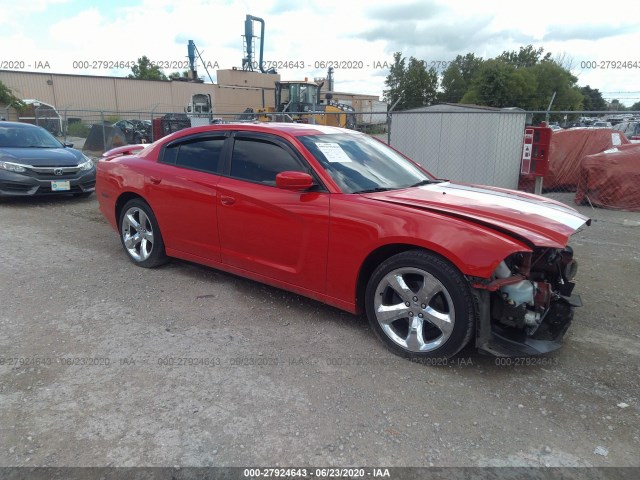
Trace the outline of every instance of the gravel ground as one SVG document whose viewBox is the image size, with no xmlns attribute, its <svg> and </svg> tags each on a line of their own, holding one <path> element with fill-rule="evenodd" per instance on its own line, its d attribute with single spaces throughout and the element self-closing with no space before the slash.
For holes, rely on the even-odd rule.
<svg viewBox="0 0 640 480">
<path fill-rule="evenodd" d="M 88 199 L 63 198 L 0 200 L 0 466 L 246 466 L 250 465 L 433 466 L 640 466 L 639 310 L 640 246 L 640 214 L 581 208 L 596 221 L 574 237 L 573 243 L 580 266 L 576 289 L 584 301 L 562 349 L 533 365 L 509 365 L 467 349 L 443 366 L 423 366 L 393 356 L 377 341 L 363 317 L 356 317 L 305 298 L 187 262 L 175 261 L 161 268 L 146 271 L 129 262 L 116 235 L 99 214 L 95 195 Z"/>
</svg>

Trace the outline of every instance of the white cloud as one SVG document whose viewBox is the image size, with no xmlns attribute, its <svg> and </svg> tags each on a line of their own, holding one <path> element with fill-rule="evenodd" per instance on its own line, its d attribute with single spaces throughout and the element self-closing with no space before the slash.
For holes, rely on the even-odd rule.
<svg viewBox="0 0 640 480">
<path fill-rule="evenodd" d="M 247 13 L 266 20 L 264 56 L 266 60 L 296 60 L 305 62 L 304 69 L 280 69 L 283 79 L 311 78 L 325 74 L 326 68 L 316 68 L 316 62 L 341 60 L 362 63 L 363 68 L 335 69 L 336 89 L 381 95 L 385 76 L 371 67 L 375 62 L 391 61 L 393 52 L 401 50 L 405 56 L 414 56 L 428 61 L 451 60 L 458 54 L 472 52 L 487 58 L 530 42 L 554 53 L 564 53 L 574 59 L 580 84 L 606 91 L 631 91 L 638 88 L 636 79 L 639 69 L 580 69 L 580 61 L 639 60 L 634 50 L 640 39 L 640 30 L 626 22 L 618 9 L 586 8 L 583 2 L 541 0 L 530 6 L 511 1 L 479 2 L 468 0 L 454 2 L 409 0 L 399 5 L 383 0 L 357 1 L 329 0 L 291 3 L 280 0 L 253 1 L 201 0 L 143 0 L 141 4 L 123 7 L 103 2 L 84 7 L 82 2 L 69 4 L 66 0 L 36 0 L 23 3 L 0 0 L 0 39 L 4 57 L 48 61 L 53 72 L 104 75 L 125 75 L 130 72 L 74 68 L 74 60 L 134 61 L 143 54 L 154 60 L 186 62 L 187 39 L 194 39 L 205 60 L 224 68 L 241 67 L 244 20 Z M 29 31 L 30 16 L 49 16 L 49 25 Z M 72 5 L 78 5 L 78 11 L 68 13 Z M 259 25 L 255 23 L 255 33 L 259 35 Z"/>
</svg>

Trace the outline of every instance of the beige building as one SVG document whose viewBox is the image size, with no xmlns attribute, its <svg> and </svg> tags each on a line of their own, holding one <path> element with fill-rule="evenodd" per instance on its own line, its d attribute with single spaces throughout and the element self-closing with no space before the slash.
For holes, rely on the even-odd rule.
<svg viewBox="0 0 640 480">
<path fill-rule="evenodd" d="M 111 77 L 41 73 L 0 70 L 0 79 L 19 99 L 36 99 L 56 107 L 63 117 L 66 111 L 69 116 L 82 117 L 82 111 L 101 112 L 108 114 L 121 114 L 142 112 L 147 113 L 183 113 L 193 93 L 211 94 L 215 113 L 234 113 L 243 111 L 247 107 L 260 108 L 264 106 L 273 106 L 274 100 L 275 81 L 279 80 L 281 76 L 250 72 L 227 70 L 218 70 L 218 84 L 197 83 L 178 81 L 156 81 Z M 0 116 L 16 117 L 15 112 L 6 110 L 5 106 L 0 106 Z"/>
<path fill-rule="evenodd" d="M 217 71 L 217 83 L 213 84 L 178 81 L 155 81 L 113 77 L 0 70 L 0 79 L 19 99 L 35 99 L 54 106 L 63 118 L 78 118 L 89 121 L 98 121 L 101 117 L 148 118 L 165 113 L 183 113 L 193 94 L 198 93 L 209 94 L 212 98 L 214 115 L 237 114 L 249 107 L 256 109 L 275 106 L 275 82 L 280 80 L 280 74 L 266 74 L 232 69 Z M 332 92 L 335 100 L 350 104 L 357 110 L 371 110 L 370 104 L 378 100 L 377 96 Z M 17 120 L 17 112 L 0 105 L 0 116 L 12 120 Z"/>
</svg>

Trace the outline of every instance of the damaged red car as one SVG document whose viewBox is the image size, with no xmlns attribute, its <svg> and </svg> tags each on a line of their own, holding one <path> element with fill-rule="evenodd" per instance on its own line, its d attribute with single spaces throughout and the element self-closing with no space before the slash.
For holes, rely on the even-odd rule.
<svg viewBox="0 0 640 480">
<path fill-rule="evenodd" d="M 416 359 L 453 356 L 471 341 L 481 351 L 500 356 L 540 355 L 557 349 L 573 317 L 573 309 L 582 303 L 573 291 L 577 265 L 568 242 L 572 234 L 591 221 L 564 204 L 538 196 L 496 188 L 457 184 L 437 178 L 380 141 L 355 131 L 301 124 L 245 124 L 239 123 L 187 128 L 151 144 L 120 147 L 104 154 L 97 167 L 97 188 L 100 210 L 118 233 L 128 258 L 141 267 L 155 267 L 173 257 L 199 263 L 316 299 L 352 313 L 365 313 L 376 336 L 396 354 Z"/>
</svg>

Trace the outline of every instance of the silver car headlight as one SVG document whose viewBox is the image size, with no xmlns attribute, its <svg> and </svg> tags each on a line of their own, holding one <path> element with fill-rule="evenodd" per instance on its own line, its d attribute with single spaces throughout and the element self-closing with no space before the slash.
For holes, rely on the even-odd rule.
<svg viewBox="0 0 640 480">
<path fill-rule="evenodd" d="M 11 162 L 0 161 L 0 168 L 1 168 L 8 171 L 19 173 L 26 172 L 27 168 L 23 165 Z"/>
<path fill-rule="evenodd" d="M 82 156 L 84 160 L 83 162 L 78 165 L 78 167 L 82 170 L 89 170 L 94 167 L 93 161 L 83 154 Z"/>
</svg>

